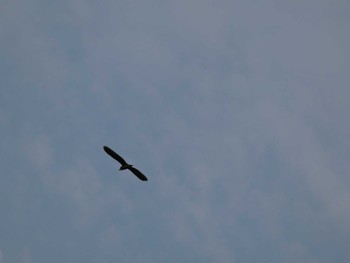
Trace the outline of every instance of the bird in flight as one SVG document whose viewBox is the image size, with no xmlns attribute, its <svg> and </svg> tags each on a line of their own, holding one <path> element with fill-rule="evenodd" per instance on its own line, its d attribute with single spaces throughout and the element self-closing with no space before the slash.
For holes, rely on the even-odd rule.
<svg viewBox="0 0 350 263">
<path fill-rule="evenodd" d="M 127 163 L 124 159 L 111 149 L 109 147 L 105 146 L 103 148 L 106 153 L 116 160 L 121 164 L 121 168 L 120 166 L 119 171 L 129 169 L 131 172 L 141 180 L 144 181 L 148 181 L 147 177 L 137 169 L 133 167 L 133 165 Z"/>
</svg>

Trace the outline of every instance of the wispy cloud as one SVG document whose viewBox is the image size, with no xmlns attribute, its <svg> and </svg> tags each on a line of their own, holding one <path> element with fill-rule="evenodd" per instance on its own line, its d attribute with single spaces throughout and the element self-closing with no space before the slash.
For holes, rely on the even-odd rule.
<svg viewBox="0 0 350 263">
<path fill-rule="evenodd" d="M 1 248 L 0 251 L 0 263 L 5 263 L 3 254 Z"/>
<path fill-rule="evenodd" d="M 3 72 L 2 79 L 0 121 L 4 140 L 2 154 L 4 173 L 0 178 L 3 188 L 1 202 L 8 212 L 0 223 L 13 230 L 23 245 L 32 244 L 23 254 L 23 260 L 50 259 L 53 263 L 78 258 L 85 262 L 106 261 L 155 261 L 186 262 L 201 261 L 241 262 L 265 260 L 271 262 L 342 262 L 350 257 L 344 245 L 349 242 L 350 219 L 348 170 L 349 166 L 349 95 L 347 71 L 350 39 L 347 34 L 348 10 L 343 2 L 337 1 L 330 7 L 326 1 L 297 1 L 292 3 L 208 1 L 147 2 L 109 1 L 97 5 L 84 1 L 74 0 L 46 6 L 34 0 L 30 5 L 23 1 L 7 2 L 1 16 L 2 54 L 0 65 Z M 148 175 L 150 182 L 141 185 L 131 174 L 117 172 L 117 165 L 106 157 L 101 147 L 107 143 Z M 6 247 L 0 243 L 0 262 L 12 259 L 4 248 L 16 246 L 15 238 L 5 234 Z M 66 244 L 69 236 L 70 243 L 60 246 L 45 241 L 55 238 L 58 243 Z M 52 259 L 53 249 L 66 257 Z"/>
</svg>

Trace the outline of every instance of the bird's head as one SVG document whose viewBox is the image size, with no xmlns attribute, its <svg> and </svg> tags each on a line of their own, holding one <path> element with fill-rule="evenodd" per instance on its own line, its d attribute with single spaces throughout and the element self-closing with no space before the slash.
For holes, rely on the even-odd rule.
<svg viewBox="0 0 350 263">
<path fill-rule="evenodd" d="M 134 165 L 126 164 L 128 165 L 123 165 L 119 168 L 120 172 L 121 170 L 125 170 L 130 168 Z"/>
</svg>

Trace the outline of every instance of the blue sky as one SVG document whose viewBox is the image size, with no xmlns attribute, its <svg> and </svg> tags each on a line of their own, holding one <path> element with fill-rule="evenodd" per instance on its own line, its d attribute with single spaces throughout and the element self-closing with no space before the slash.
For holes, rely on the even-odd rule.
<svg viewBox="0 0 350 263">
<path fill-rule="evenodd" d="M 198 1 L 194 0 L 178 1 L 37 1 L 1 1 L 0 20 L 0 133 L 2 140 L 0 151 L 0 263 L 65 262 L 291 262 L 314 263 L 350 261 L 350 159 L 350 87 L 349 71 L 350 67 L 349 2 L 344 0 L 250 1 Z M 145 184 L 128 172 L 119 173 L 117 164 L 103 152 L 102 145 L 108 145 L 145 173 L 150 180 Z"/>
</svg>

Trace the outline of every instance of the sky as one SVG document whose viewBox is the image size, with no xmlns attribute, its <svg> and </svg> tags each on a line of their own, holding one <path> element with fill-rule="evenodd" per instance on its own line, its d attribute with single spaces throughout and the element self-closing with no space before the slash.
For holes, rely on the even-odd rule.
<svg viewBox="0 0 350 263">
<path fill-rule="evenodd" d="M 0 17 L 0 166 L 0 263 L 147 262 L 198 262 L 341 263 L 350 262 L 350 84 L 350 33 L 350 2 L 346 0 L 297 0 L 293 1 L 219 0 L 142 1 L 138 0 L 76 0 L 48 1 L 1 0 Z M 119 165 L 103 151 L 104 144 L 109 146 L 138 168 L 150 179 L 143 183 L 128 171 L 118 172 Z"/>
</svg>

